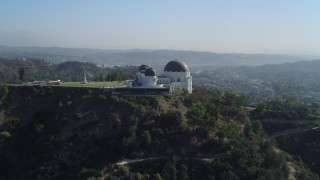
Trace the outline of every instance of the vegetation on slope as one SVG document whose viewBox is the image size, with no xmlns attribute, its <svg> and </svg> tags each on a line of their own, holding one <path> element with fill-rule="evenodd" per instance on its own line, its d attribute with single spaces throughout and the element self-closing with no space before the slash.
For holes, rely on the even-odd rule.
<svg viewBox="0 0 320 180">
<path fill-rule="evenodd" d="M 152 179 L 156 178 L 173 179 L 197 179 L 201 178 L 230 179 L 284 179 L 288 178 L 287 156 L 283 153 L 274 152 L 274 143 L 265 140 L 262 125 L 257 121 L 250 121 L 242 107 L 244 100 L 242 96 L 238 96 L 232 93 L 223 93 L 219 91 L 199 88 L 191 95 L 185 94 L 168 97 L 118 97 L 105 94 L 98 89 L 46 87 L 9 87 L 9 91 L 3 98 L 1 105 L 0 127 L 1 177 L 10 179 L 14 178 L 33 179 L 72 179 L 76 178 L 83 179 L 91 177 L 110 178 L 136 178 Z M 114 164 L 124 158 L 131 159 L 141 159 L 149 157 L 165 157 L 158 160 L 130 164 L 126 166 L 117 166 Z M 301 173 L 313 174 L 306 170 L 300 172 Z M 208 157 L 209 161 L 202 161 Z"/>
<path fill-rule="evenodd" d="M 278 144 L 280 148 L 290 153 L 291 154 L 295 155 L 294 157 L 299 161 L 304 161 L 312 171 L 318 173 L 319 175 L 320 169 L 320 142 L 319 138 L 320 132 L 319 130 L 314 130 L 312 131 L 304 132 L 291 135 L 292 136 L 285 136 L 277 137 L 276 139 Z M 309 177 L 303 174 L 298 178 L 305 179 L 310 179 Z"/>
<path fill-rule="evenodd" d="M 28 59 L 10 59 L 0 58 L 0 82 L 13 83 L 25 82 L 30 81 L 58 80 L 65 81 L 78 81 L 78 82 L 83 80 L 84 73 L 86 73 L 88 81 L 120 81 L 133 78 L 139 67 L 134 66 L 112 67 L 99 67 L 95 64 L 87 62 L 66 61 L 59 64 L 52 64 L 40 59 L 36 59 L 32 58 Z"/>
</svg>

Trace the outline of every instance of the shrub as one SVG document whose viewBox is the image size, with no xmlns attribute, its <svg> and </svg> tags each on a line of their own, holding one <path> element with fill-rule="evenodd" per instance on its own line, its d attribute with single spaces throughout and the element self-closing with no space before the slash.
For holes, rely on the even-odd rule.
<svg viewBox="0 0 320 180">
<path fill-rule="evenodd" d="M 128 176 L 130 172 L 129 167 L 127 166 L 120 166 L 118 170 L 119 175 L 121 175 Z"/>
<path fill-rule="evenodd" d="M 140 173 L 139 172 L 135 174 L 134 179 L 138 180 L 142 180 L 144 176 Z"/>
<path fill-rule="evenodd" d="M 11 133 L 8 131 L 2 131 L 0 134 L 1 137 L 7 138 L 11 138 Z"/>
<path fill-rule="evenodd" d="M 159 173 L 157 173 L 153 175 L 152 178 L 152 179 L 157 180 L 162 180 L 163 179 Z"/>
<path fill-rule="evenodd" d="M 93 177 L 97 175 L 97 171 L 95 169 L 91 168 L 83 168 L 80 170 L 79 177 L 90 179 L 87 177 Z"/>
<path fill-rule="evenodd" d="M 0 93 L 0 99 L 4 97 L 8 94 L 9 90 L 7 84 L 6 86 L 5 84 L 1 86 Z"/>
<path fill-rule="evenodd" d="M 142 140 L 143 144 L 148 145 L 150 145 L 152 141 L 151 138 L 151 136 L 148 130 L 145 130 L 142 135 Z"/>
</svg>

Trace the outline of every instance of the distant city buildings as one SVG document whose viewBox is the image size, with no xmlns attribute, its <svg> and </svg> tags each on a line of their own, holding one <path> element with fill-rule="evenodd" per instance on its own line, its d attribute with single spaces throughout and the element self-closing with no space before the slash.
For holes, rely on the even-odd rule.
<svg viewBox="0 0 320 180">
<path fill-rule="evenodd" d="M 270 88 L 266 88 L 264 91 L 264 96 L 267 97 L 271 98 L 274 97 L 274 90 Z"/>
</svg>

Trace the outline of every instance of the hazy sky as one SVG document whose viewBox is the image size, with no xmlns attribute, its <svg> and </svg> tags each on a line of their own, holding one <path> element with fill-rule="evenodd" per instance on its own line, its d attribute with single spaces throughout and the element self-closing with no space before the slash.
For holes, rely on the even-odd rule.
<svg viewBox="0 0 320 180">
<path fill-rule="evenodd" d="M 320 55 L 320 0 L 192 0 L 70 0 L 2 0 L 0 7 L 0 44 L 7 45 L 51 46 L 72 47 L 81 47 L 111 49 L 131 49 L 135 48 L 148 49 L 171 49 L 196 50 L 218 52 L 241 52 L 254 53 L 258 52 L 271 53 L 290 53 L 315 54 Z"/>
</svg>

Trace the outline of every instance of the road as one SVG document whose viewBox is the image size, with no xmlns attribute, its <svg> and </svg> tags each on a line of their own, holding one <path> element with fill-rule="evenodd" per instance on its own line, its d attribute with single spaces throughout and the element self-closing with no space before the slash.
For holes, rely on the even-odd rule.
<svg viewBox="0 0 320 180">
<path fill-rule="evenodd" d="M 258 121 L 262 122 L 266 122 L 279 123 L 289 123 L 293 124 L 291 123 L 302 124 L 310 124 L 312 125 L 316 123 L 316 122 L 320 122 L 319 120 L 308 119 L 298 120 L 292 120 L 276 119 L 263 119 Z"/>
<path fill-rule="evenodd" d="M 294 134 L 307 131 L 319 129 L 320 127 L 320 126 L 313 126 L 315 127 L 302 128 L 294 129 L 281 132 L 273 134 L 274 135 L 269 136 L 269 140 L 272 138 Z M 115 165 L 121 166 L 124 165 L 136 163 L 146 161 L 151 161 L 159 159 L 161 159 L 169 157 L 170 156 L 159 156 L 157 157 L 153 157 L 137 159 L 124 159 L 115 163 Z M 207 161 L 211 161 L 215 159 L 212 157 L 199 157 L 179 156 L 175 156 L 175 158 L 180 159 L 187 158 L 196 160 Z"/>
<path fill-rule="evenodd" d="M 115 163 L 115 165 L 121 166 L 123 165 L 132 164 L 145 161 L 150 161 L 160 159 L 167 158 L 171 156 L 160 156 L 158 157 L 154 157 L 138 159 L 124 159 Z M 204 158 L 200 157 L 196 157 L 180 156 L 174 156 L 175 158 L 180 159 L 188 158 L 191 159 L 205 161 L 211 161 L 215 158 L 209 157 Z"/>
<path fill-rule="evenodd" d="M 276 133 L 270 136 L 269 137 L 268 139 L 274 138 L 278 137 L 283 136 L 294 134 L 307 131 L 311 130 L 315 130 L 320 128 L 319 126 L 313 126 L 315 127 L 301 128 L 290 130 L 285 131 L 277 133 Z"/>
<path fill-rule="evenodd" d="M 120 166 L 134 163 L 153 160 L 160 159 L 162 159 L 167 157 L 169 156 L 161 156 L 159 157 L 144 158 L 140 159 L 124 159 L 120 161 L 115 163 L 115 165 L 116 165 Z"/>
</svg>

